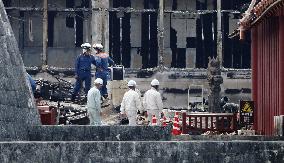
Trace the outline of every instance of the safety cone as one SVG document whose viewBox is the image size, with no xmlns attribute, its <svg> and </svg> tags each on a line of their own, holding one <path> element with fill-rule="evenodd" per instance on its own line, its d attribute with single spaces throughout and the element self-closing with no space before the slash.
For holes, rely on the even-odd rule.
<svg viewBox="0 0 284 163">
<path fill-rule="evenodd" d="M 157 124 L 157 119 L 155 115 L 152 115 L 152 126 L 156 126 Z"/>
<path fill-rule="evenodd" d="M 181 133 L 180 129 L 179 120 L 178 116 L 175 115 L 174 120 L 172 132 L 173 135 L 180 135 Z"/>
<path fill-rule="evenodd" d="M 172 122 L 177 121 L 179 118 L 179 112 L 175 112 L 174 119 L 173 117 Z"/>
<path fill-rule="evenodd" d="M 177 119 L 177 134 L 180 135 L 181 133 L 181 127 L 179 121 L 179 119 Z"/>
</svg>

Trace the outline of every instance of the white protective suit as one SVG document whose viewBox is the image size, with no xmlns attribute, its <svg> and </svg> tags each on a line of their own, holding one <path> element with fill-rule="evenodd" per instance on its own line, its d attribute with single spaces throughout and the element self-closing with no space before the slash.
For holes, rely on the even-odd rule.
<svg viewBox="0 0 284 163">
<path fill-rule="evenodd" d="M 155 115 L 157 119 L 157 125 L 160 125 L 160 116 L 163 110 L 163 105 L 161 95 L 155 88 L 151 87 L 144 95 L 143 104 L 144 108 L 147 112 L 148 116 L 148 120 L 150 121 L 150 125 L 152 125 L 152 115 Z"/>
<path fill-rule="evenodd" d="M 100 117 L 101 109 L 101 95 L 99 90 L 95 87 L 93 87 L 88 91 L 87 100 L 87 108 L 89 116 L 90 121 L 90 125 L 101 125 L 101 115 Z"/>
<path fill-rule="evenodd" d="M 140 98 L 138 93 L 135 91 L 131 89 L 125 93 L 123 99 L 122 98 L 121 109 L 120 107 L 121 114 L 126 114 L 129 120 L 129 125 L 134 126 L 132 125 L 136 125 L 136 122 L 137 110 L 141 110 L 142 106 Z"/>
</svg>

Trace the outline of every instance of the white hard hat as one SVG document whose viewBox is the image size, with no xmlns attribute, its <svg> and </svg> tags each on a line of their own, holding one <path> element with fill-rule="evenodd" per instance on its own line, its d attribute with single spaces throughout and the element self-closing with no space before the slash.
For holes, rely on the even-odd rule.
<svg viewBox="0 0 284 163">
<path fill-rule="evenodd" d="M 94 82 L 95 84 L 99 84 L 103 85 L 103 80 L 101 78 L 97 78 Z"/>
<path fill-rule="evenodd" d="M 81 46 L 81 48 L 86 49 L 90 49 L 91 48 L 91 44 L 87 43 L 83 43 Z"/>
<path fill-rule="evenodd" d="M 103 45 L 101 44 L 94 44 L 93 47 L 95 49 L 103 49 Z"/>
<path fill-rule="evenodd" d="M 130 86 L 136 86 L 136 82 L 134 80 L 130 80 L 127 85 Z"/>
<path fill-rule="evenodd" d="M 159 81 L 157 79 L 153 79 L 151 82 L 151 85 L 154 86 L 158 86 L 159 85 Z"/>
</svg>

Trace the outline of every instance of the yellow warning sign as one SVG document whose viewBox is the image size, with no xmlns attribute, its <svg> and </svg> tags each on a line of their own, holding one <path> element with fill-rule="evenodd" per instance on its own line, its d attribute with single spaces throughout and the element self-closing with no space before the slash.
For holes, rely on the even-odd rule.
<svg viewBox="0 0 284 163">
<path fill-rule="evenodd" d="M 251 113 L 253 110 L 253 106 L 251 106 L 251 103 L 246 101 L 243 106 L 242 108 L 242 112 L 247 113 Z"/>
<path fill-rule="evenodd" d="M 252 101 L 240 101 L 240 123 L 244 125 L 252 125 L 254 121 L 254 102 Z"/>
</svg>

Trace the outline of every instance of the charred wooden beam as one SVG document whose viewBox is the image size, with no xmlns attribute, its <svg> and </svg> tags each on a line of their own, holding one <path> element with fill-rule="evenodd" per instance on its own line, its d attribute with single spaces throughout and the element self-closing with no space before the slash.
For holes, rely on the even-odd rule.
<svg viewBox="0 0 284 163">
<path fill-rule="evenodd" d="M 159 7 L 159 18 L 158 35 L 158 41 L 159 45 L 158 46 L 159 50 L 158 57 L 158 64 L 160 71 L 163 71 L 164 67 L 164 0 L 160 0 Z"/>
<path fill-rule="evenodd" d="M 113 8 L 60 8 L 50 7 L 49 6 L 48 11 L 65 12 L 78 12 L 76 11 L 88 12 L 92 11 L 97 12 L 105 11 L 112 12 L 117 12 L 136 13 L 157 13 L 161 11 L 157 9 L 136 9 L 128 7 L 124 8 L 125 7 Z M 217 13 L 217 10 L 164 10 L 164 13 L 184 14 L 191 14 L 196 15 Z M 43 10 L 43 8 L 39 7 L 5 7 L 6 10 L 11 10 L 30 11 L 38 11 L 42 12 Z M 227 13 L 236 14 L 240 14 L 240 11 L 236 10 L 220 10 L 221 13 Z"/>
<path fill-rule="evenodd" d="M 43 45 L 42 62 L 42 68 L 44 71 L 47 66 L 47 52 L 48 36 L 48 0 L 43 0 L 43 28 Z"/>
<path fill-rule="evenodd" d="M 48 7 L 48 11 L 64 12 L 78 12 L 76 11 L 88 12 L 92 10 L 93 9 L 87 8 L 60 8 Z M 38 7 L 5 7 L 6 10 L 12 10 L 27 11 L 34 11 L 43 12 L 44 10 L 44 8 Z"/>
</svg>

